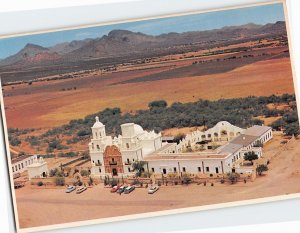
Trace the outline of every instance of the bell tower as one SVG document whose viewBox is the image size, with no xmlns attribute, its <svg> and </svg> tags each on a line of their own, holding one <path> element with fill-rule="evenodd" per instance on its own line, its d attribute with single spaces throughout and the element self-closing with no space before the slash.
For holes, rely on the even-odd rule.
<svg viewBox="0 0 300 233">
<path fill-rule="evenodd" d="M 106 135 L 105 126 L 99 121 L 99 117 L 97 115 L 95 118 L 96 122 L 94 124 L 92 128 L 93 139 L 96 140 L 102 139 L 106 137 Z"/>
</svg>

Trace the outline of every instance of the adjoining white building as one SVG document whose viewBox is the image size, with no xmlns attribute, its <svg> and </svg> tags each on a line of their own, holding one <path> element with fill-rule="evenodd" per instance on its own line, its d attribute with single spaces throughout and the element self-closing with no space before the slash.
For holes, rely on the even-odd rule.
<svg viewBox="0 0 300 233">
<path fill-rule="evenodd" d="M 12 168 L 13 176 L 14 176 L 23 172 L 27 171 L 27 167 L 32 164 L 38 160 L 37 155 L 33 155 L 29 156 L 23 155 L 25 156 L 22 156 L 12 159 Z"/>
<path fill-rule="evenodd" d="M 143 130 L 141 126 L 133 123 L 128 123 L 121 125 L 122 134 L 117 137 L 106 136 L 105 127 L 96 116 L 96 121 L 92 128 L 92 138 L 89 144 L 92 166 L 91 172 L 94 177 L 134 175 L 131 164 L 136 161 L 146 161 L 149 172 L 164 174 L 171 173 L 180 173 L 184 172 L 191 173 L 211 174 L 226 173 L 239 168 L 239 164 L 237 161 L 243 158 L 245 153 L 249 151 L 254 151 L 260 158 L 262 155 L 262 149 L 257 142 L 266 143 L 272 138 L 272 131 L 271 127 L 255 125 L 247 129 L 243 129 L 235 126 L 225 121 L 219 122 L 213 127 L 203 132 L 198 130 L 186 136 L 179 144 L 166 142 L 162 144 L 162 138 L 161 133 L 149 132 Z M 200 150 L 193 152 L 195 148 L 198 148 L 199 144 L 205 145 Z M 217 148 L 210 148 L 209 144 L 213 145 L 217 143 L 219 144 Z"/>
<path fill-rule="evenodd" d="M 35 162 L 27 166 L 28 176 L 30 181 L 33 178 L 40 178 L 47 177 L 48 173 L 48 169 L 47 164 L 41 156 L 39 159 L 34 161 Z"/>
</svg>

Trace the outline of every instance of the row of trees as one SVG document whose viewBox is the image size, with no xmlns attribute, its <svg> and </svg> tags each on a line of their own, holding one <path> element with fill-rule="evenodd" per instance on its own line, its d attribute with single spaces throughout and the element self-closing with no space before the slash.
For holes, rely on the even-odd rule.
<svg viewBox="0 0 300 233">
<path fill-rule="evenodd" d="M 67 146 L 62 144 L 60 140 L 55 136 L 59 135 L 74 136 L 66 142 L 72 144 L 82 140 L 86 140 L 90 135 L 90 127 L 94 124 L 95 116 L 99 116 L 101 120 L 106 126 L 107 133 L 116 135 L 121 133 L 120 125 L 124 123 L 133 122 L 140 125 L 147 130 L 161 131 L 168 128 L 175 128 L 201 126 L 208 128 L 213 126 L 220 121 L 227 121 L 237 126 L 245 128 L 255 124 L 263 124 L 262 120 L 257 119 L 258 115 L 267 117 L 274 116 L 281 118 L 273 123 L 272 127 L 277 130 L 284 130 L 286 135 L 299 135 L 299 124 L 295 101 L 295 95 L 285 94 L 281 96 L 256 97 L 252 96 L 244 98 L 226 99 L 222 99 L 214 101 L 204 100 L 200 100 L 196 102 L 186 103 L 177 102 L 170 105 L 164 100 L 159 100 L 150 102 L 147 110 L 139 110 L 134 113 L 122 113 L 120 108 L 108 108 L 100 112 L 87 116 L 83 119 L 71 120 L 68 124 L 49 130 L 45 133 L 39 136 L 30 136 L 25 139 L 33 146 L 38 146 L 42 143 L 47 143 L 49 153 L 55 150 L 67 149 Z M 11 145 L 19 145 L 22 141 L 17 137 L 32 130 L 31 129 L 23 130 L 12 128 L 9 131 L 9 137 Z M 279 105 L 283 104 L 291 106 L 282 110 L 268 108 L 267 104 Z"/>
<path fill-rule="evenodd" d="M 100 112 L 87 116 L 83 119 L 72 120 L 67 124 L 57 128 L 48 131 L 42 136 L 47 137 L 59 134 L 75 135 L 76 139 L 74 142 L 84 139 L 90 135 L 90 128 L 94 123 L 96 115 L 102 120 L 100 121 L 106 125 L 106 130 L 108 134 L 120 134 L 121 130 L 120 125 L 124 123 L 133 122 L 141 125 L 144 129 L 160 131 L 168 128 L 181 127 L 189 127 L 200 126 L 211 127 L 220 121 L 227 121 L 240 127 L 248 127 L 254 124 L 263 124 L 263 121 L 254 117 L 263 116 L 267 117 L 274 116 L 282 116 L 282 119 L 288 124 L 286 133 L 291 134 L 289 128 L 300 128 L 296 126 L 297 115 L 295 121 L 295 106 L 293 111 L 287 109 L 283 110 L 269 109 L 266 104 L 289 104 L 295 101 L 295 95 L 285 94 L 281 96 L 272 95 L 268 97 L 256 97 L 252 96 L 244 98 L 226 99 L 221 99 L 216 101 L 200 100 L 196 102 L 186 103 L 176 102 L 169 106 L 165 100 L 159 100 L 150 102 L 148 106 L 149 110 L 139 110 L 134 113 L 130 113 L 122 114 L 121 108 L 108 108 Z"/>
</svg>

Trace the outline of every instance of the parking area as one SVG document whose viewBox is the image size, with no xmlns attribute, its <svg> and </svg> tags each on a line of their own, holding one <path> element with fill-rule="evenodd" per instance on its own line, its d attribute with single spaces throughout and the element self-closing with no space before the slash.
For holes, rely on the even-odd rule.
<svg viewBox="0 0 300 233">
<path fill-rule="evenodd" d="M 163 186 L 154 194 L 148 194 L 148 189 L 144 188 L 137 188 L 129 194 L 123 194 L 111 193 L 109 188 L 104 188 L 102 184 L 89 188 L 80 194 L 73 193 L 65 193 L 65 188 L 47 188 L 28 185 L 22 188 L 16 190 L 16 194 L 21 227 L 30 227 L 97 219 L 164 210 L 213 204 L 258 198 L 295 193 L 300 193 L 300 186 L 293 185 L 300 182 L 300 142 L 298 139 L 286 149 L 274 157 L 269 165 L 269 170 L 265 176 L 258 176 L 255 181 L 246 183 L 240 182 L 234 185 L 217 183 L 213 186 L 207 185 L 208 186 L 193 184 L 187 185 Z"/>
</svg>

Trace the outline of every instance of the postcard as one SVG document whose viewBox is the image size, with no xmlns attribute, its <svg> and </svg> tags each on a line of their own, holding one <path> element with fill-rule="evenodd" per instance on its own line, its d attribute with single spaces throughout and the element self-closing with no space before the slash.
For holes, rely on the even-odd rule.
<svg viewBox="0 0 300 233">
<path fill-rule="evenodd" d="M 220 9 L 208 12 L 194 12 L 149 19 L 145 19 L 22 35 L 13 35 L 0 39 L 1 104 L 7 151 L 16 224 L 18 232 L 31 232 L 39 230 L 153 216 L 227 206 L 284 198 L 295 197 L 300 191 L 296 185 L 300 180 L 300 154 L 299 125 L 288 24 L 284 1 L 267 4 L 251 5 L 229 9 Z"/>
</svg>

